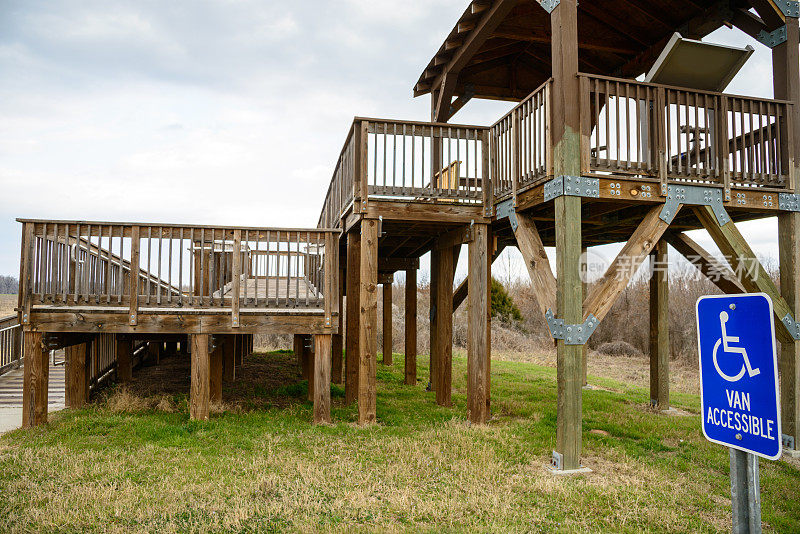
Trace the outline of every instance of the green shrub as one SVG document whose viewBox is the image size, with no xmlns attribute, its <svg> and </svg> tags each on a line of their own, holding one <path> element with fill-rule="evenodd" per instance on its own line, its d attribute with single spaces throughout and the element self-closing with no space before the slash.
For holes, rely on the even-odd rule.
<svg viewBox="0 0 800 534">
<path fill-rule="evenodd" d="M 519 309 L 515 304 L 502 283 L 492 277 L 491 290 L 491 312 L 493 318 L 497 318 L 504 322 L 521 321 L 523 317 Z"/>
</svg>

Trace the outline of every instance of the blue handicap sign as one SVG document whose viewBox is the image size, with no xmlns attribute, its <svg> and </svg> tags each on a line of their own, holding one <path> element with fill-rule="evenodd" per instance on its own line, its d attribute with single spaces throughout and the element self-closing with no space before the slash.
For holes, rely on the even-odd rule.
<svg viewBox="0 0 800 534">
<path fill-rule="evenodd" d="M 780 457 L 782 446 L 777 361 L 772 302 L 766 294 L 704 296 L 697 300 L 696 311 L 700 365 L 702 428 L 705 436 L 710 441 L 774 460 Z"/>
</svg>

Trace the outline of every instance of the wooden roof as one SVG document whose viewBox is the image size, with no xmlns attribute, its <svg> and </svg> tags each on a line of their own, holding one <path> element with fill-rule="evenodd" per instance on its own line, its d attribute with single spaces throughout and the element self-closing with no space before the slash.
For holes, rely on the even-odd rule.
<svg viewBox="0 0 800 534">
<path fill-rule="evenodd" d="M 551 39 L 550 14 L 535 0 L 473 0 L 423 72 L 414 88 L 414 97 L 434 92 L 436 98 L 446 103 L 455 98 L 448 110 L 438 110 L 436 120 L 447 120 L 472 97 L 516 101 L 523 99 L 551 76 Z M 771 0 L 581 0 L 578 7 L 579 67 L 582 72 L 623 77 L 635 77 L 647 71 L 675 31 L 686 37 L 700 39 L 722 26 L 737 27 L 755 37 L 762 30 L 770 31 L 784 25 L 785 17 Z"/>
</svg>

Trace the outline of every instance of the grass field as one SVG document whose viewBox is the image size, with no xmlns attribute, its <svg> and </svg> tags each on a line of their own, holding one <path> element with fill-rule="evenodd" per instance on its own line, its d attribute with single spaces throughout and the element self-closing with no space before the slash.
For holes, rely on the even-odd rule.
<svg viewBox="0 0 800 534">
<path fill-rule="evenodd" d="M 10 315 L 15 313 L 14 309 L 17 305 L 17 294 L 0 294 L 0 318 Z"/>
<path fill-rule="evenodd" d="M 699 428 L 697 395 L 675 393 L 675 405 L 694 416 L 662 416 L 647 410 L 648 393 L 643 388 L 593 376 L 590 381 L 600 388 L 584 392 L 584 463 L 594 471 L 587 476 L 551 476 L 544 468 L 555 442 L 556 410 L 555 369 L 537 364 L 497 361 L 492 363 L 492 421 L 482 429 L 465 424 L 465 359 L 455 357 L 453 408 L 437 407 L 424 386 L 402 386 L 402 356 L 398 356 L 393 368 L 379 366 L 378 425 L 367 429 L 356 426 L 357 408 L 342 406 L 342 388 L 333 386 L 335 425 L 314 427 L 303 381 L 281 386 L 242 379 L 224 390 L 233 403 L 206 423 L 189 422 L 186 405 L 188 378 L 172 381 L 163 392 L 113 389 L 88 409 L 61 412 L 44 428 L 10 433 L 0 438 L 0 531 L 178 532 L 191 531 L 344 531 L 679 532 L 728 532 L 730 527 L 729 462 L 727 449 L 706 442 Z M 763 516 L 766 532 L 800 532 L 800 465 L 761 461 Z M 256 355 L 244 370 L 262 378 L 282 369 L 291 376 L 294 357 L 286 353 Z M 188 367 L 182 362 L 163 374 L 177 376 Z M 428 376 L 422 360 L 420 376 Z"/>
</svg>

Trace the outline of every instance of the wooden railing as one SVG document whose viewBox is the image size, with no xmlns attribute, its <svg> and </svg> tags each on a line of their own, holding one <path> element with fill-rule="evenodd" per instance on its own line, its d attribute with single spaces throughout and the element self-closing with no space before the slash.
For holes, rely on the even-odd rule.
<svg viewBox="0 0 800 534">
<path fill-rule="evenodd" d="M 791 103 L 784 101 L 729 95 L 591 75 L 581 74 L 582 107 L 586 117 L 582 126 L 582 165 L 585 172 L 641 175 L 667 182 L 716 184 L 729 190 L 731 186 L 794 190 L 793 178 L 790 174 L 791 129 L 786 127 Z"/>
<path fill-rule="evenodd" d="M 18 321 L 18 315 L 14 315 L 0 318 L 0 375 L 17 368 L 22 364 L 22 329 Z"/>
<path fill-rule="evenodd" d="M 174 308 L 226 309 L 237 317 L 240 309 L 324 308 L 330 283 L 325 282 L 326 268 L 335 277 L 338 273 L 337 230 L 321 229 L 248 228 L 102 222 L 20 220 L 23 224 L 22 304 L 23 316 L 33 306 L 68 306 L 129 308 L 133 321 L 141 309 Z"/>
<path fill-rule="evenodd" d="M 492 173 L 492 185 L 495 197 L 500 200 L 528 186 L 537 184 L 552 176 L 552 148 L 550 126 L 551 120 L 550 93 L 552 82 L 548 81 L 540 87 L 491 127 Z"/>
<path fill-rule="evenodd" d="M 117 347 L 115 334 L 98 334 L 90 344 L 87 377 L 90 391 L 94 389 L 99 385 L 116 370 L 117 364 Z"/>
<path fill-rule="evenodd" d="M 470 204 L 489 204 L 491 199 L 484 194 L 484 184 L 489 181 L 489 129 L 484 127 L 393 120 L 356 118 L 342 149 L 324 202 L 319 222 L 320 227 L 339 228 L 343 216 L 353 203 L 361 203 L 370 198 L 389 200 L 409 200 L 421 202 L 440 202 Z M 355 212 L 362 208 L 355 205 Z"/>
</svg>

